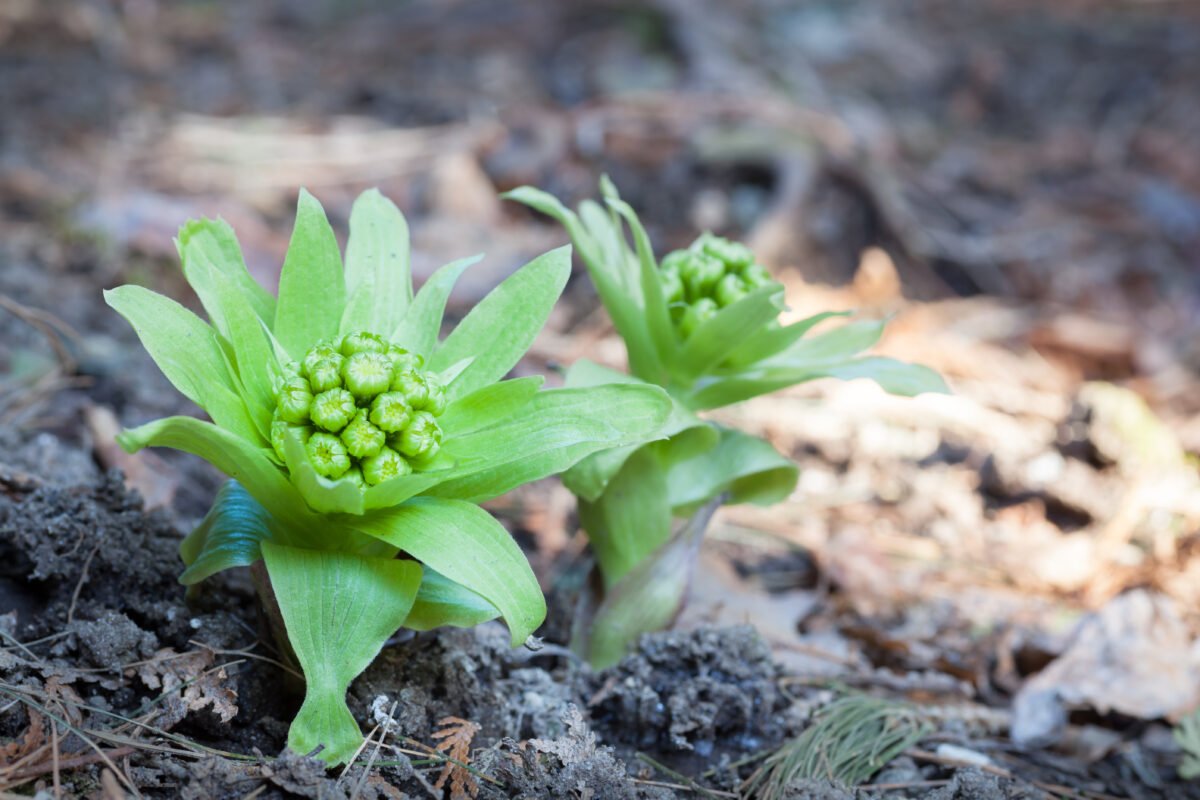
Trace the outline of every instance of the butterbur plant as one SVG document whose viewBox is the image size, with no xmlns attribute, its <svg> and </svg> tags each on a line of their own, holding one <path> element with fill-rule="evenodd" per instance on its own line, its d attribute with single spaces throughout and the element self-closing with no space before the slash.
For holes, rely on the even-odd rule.
<svg viewBox="0 0 1200 800">
<path fill-rule="evenodd" d="M 579 500 L 580 516 L 596 557 L 601 587 L 578 616 L 572 645 L 598 667 L 614 663 L 639 634 L 669 626 L 682 606 L 708 518 L 720 502 L 770 504 L 786 498 L 796 486 L 798 469 L 764 440 L 702 419 L 696 414 L 818 378 L 871 378 L 889 392 L 904 395 L 947 391 L 941 378 L 927 367 L 862 354 L 879 340 L 884 326 L 882 321 L 854 321 L 823 332 L 815 330 L 824 321 L 850 312 L 827 312 L 784 326 L 777 320 L 784 307 L 784 289 L 745 245 L 705 233 L 687 248 L 657 259 L 637 215 L 606 178 L 600 181 L 604 204 L 586 200 L 575 213 L 546 192 L 524 186 L 506 195 L 558 220 L 566 228 L 627 351 L 630 375 L 584 361 L 573 364 L 567 372 L 567 386 L 657 385 L 672 397 L 672 412 L 661 432 L 665 440 L 619 446 L 589 456 L 563 477 Z"/>
<path fill-rule="evenodd" d="M 129 321 L 167 378 L 212 419 L 172 416 L 123 432 L 118 440 L 130 453 L 148 445 L 178 448 L 209 461 L 229 477 L 206 517 L 181 545 L 184 584 L 193 585 L 224 569 L 253 565 L 276 636 L 303 672 L 306 695 L 289 731 L 289 747 L 336 764 L 348 760 L 363 740 L 344 699 L 348 686 L 397 630 L 473 625 L 499 617 L 508 625 L 514 647 L 524 642 L 546 616 L 543 596 L 525 557 L 502 526 L 478 505 L 523 483 L 562 471 L 592 453 L 639 443 L 657 434 L 670 411 L 670 400 L 657 388 L 636 385 L 542 390 L 540 376 L 503 380 L 542 328 L 569 275 L 569 248 L 549 252 L 515 272 L 472 309 L 443 341 L 438 336 L 449 291 L 474 258 L 453 262 L 436 271 L 414 296 L 410 274 L 407 226 L 397 207 L 374 190 L 361 195 L 353 206 L 344 266 L 336 238 L 317 199 L 302 191 L 276 298 L 250 278 L 232 230 L 223 221 L 197 220 L 182 227 L 177 242 L 185 278 L 201 300 L 209 323 L 168 298 L 134 285 L 105 292 L 106 301 Z"/>
</svg>

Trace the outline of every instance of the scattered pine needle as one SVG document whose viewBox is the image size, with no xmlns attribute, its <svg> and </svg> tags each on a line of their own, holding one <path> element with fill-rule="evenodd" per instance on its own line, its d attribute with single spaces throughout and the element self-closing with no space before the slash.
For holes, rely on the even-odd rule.
<svg viewBox="0 0 1200 800">
<path fill-rule="evenodd" d="M 787 786 L 797 779 L 824 779 L 848 786 L 854 786 L 865 782 L 888 762 L 921 739 L 929 730 L 912 709 L 895 702 L 855 694 L 841 697 L 818 711 L 812 724 L 798 737 L 785 743 L 762 764 L 744 783 L 742 789 L 746 795 L 767 800 L 781 800 L 787 793 Z"/>
</svg>

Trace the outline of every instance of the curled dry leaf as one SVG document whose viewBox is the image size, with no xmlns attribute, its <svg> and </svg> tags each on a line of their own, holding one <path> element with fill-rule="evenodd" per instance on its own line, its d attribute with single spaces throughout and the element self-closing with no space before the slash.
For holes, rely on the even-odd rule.
<svg viewBox="0 0 1200 800">
<path fill-rule="evenodd" d="M 34 710 L 28 709 L 29 723 L 22 735 L 0 748 L 0 762 L 7 765 L 12 765 L 30 756 L 47 743 L 47 735 L 44 716 Z"/>
<path fill-rule="evenodd" d="M 84 412 L 86 423 L 93 439 L 96 457 L 104 467 L 120 469 L 124 473 L 126 486 L 142 495 L 146 510 L 170 507 L 182 478 L 177 470 L 155 453 L 146 451 L 133 454 L 125 452 L 115 441 L 122 427 L 112 410 L 104 406 L 89 405 Z"/>
<path fill-rule="evenodd" d="M 156 722 L 167 730 L 184 718 L 188 713 L 208 707 L 223 722 L 229 722 L 238 712 L 236 691 L 225 683 L 229 679 L 224 666 L 213 667 L 214 655 L 211 650 L 203 649 L 180 654 L 168 647 L 156 652 L 153 657 L 136 668 L 136 674 L 149 689 L 162 689 L 163 714 Z"/>
<path fill-rule="evenodd" d="M 1121 595 L 1080 623 L 1066 652 L 1025 683 L 1014 700 L 1013 739 L 1026 745 L 1040 745 L 1058 741 L 1065 727 L 1068 710 L 1089 708 L 1102 714 L 1114 712 L 1141 719 L 1177 719 L 1200 704 L 1200 658 L 1184 623 L 1169 598 L 1141 590 Z"/>
<path fill-rule="evenodd" d="M 448 780 L 452 800 L 460 800 L 477 797 L 479 790 L 479 785 L 472 773 L 464 766 L 470 763 L 470 745 L 480 726 L 473 722 L 452 716 L 440 719 L 437 724 L 441 729 L 432 734 L 433 738 L 441 740 L 434 749 L 447 755 L 451 760 L 446 761 L 434 788 L 440 790 L 444 788 Z"/>
</svg>

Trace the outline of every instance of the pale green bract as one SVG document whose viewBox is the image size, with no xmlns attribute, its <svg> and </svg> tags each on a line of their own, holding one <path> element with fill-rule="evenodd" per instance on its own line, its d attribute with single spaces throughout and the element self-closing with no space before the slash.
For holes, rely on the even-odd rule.
<svg viewBox="0 0 1200 800">
<path fill-rule="evenodd" d="M 672 411 L 660 433 L 665 440 L 617 447 L 589 456 L 564 475 L 564 482 L 579 498 L 581 523 L 588 532 L 606 592 L 588 625 L 579 625 L 573 646 L 597 667 L 615 663 L 639 634 L 668 625 L 680 608 L 692 570 L 687 557 L 703 532 L 702 526 L 681 523 L 719 502 L 769 504 L 788 498 L 797 483 L 798 469 L 766 441 L 701 419 L 696 414 L 817 378 L 870 378 L 891 393 L 905 395 L 948 391 L 941 377 L 927 367 L 862 354 L 880 339 L 883 322 L 857 320 L 815 335 L 818 324 L 850 312 L 827 312 L 784 326 L 777 321 L 783 306 L 783 288 L 743 245 L 704 233 L 692 246 L 657 260 L 636 214 L 606 177 L 600 181 L 604 205 L 585 200 L 576 213 L 542 190 L 524 186 L 505 195 L 558 220 L 569 234 L 628 353 L 629 376 L 583 360 L 569 367 L 567 386 L 658 385 L 672 396 Z"/>
<path fill-rule="evenodd" d="M 542 623 L 547 608 L 535 576 L 508 532 L 478 504 L 526 482 L 562 471 L 593 453 L 638 445 L 660 435 L 672 404 L 657 387 L 627 385 L 541 390 L 541 378 L 504 379 L 540 331 L 569 276 L 571 252 L 565 246 L 534 259 L 494 289 L 441 342 L 439 332 L 449 292 L 472 258 L 442 267 L 413 295 L 407 226 L 399 210 L 377 191 L 366 192 L 353 204 L 345 263 L 320 203 L 303 190 L 276 299 L 249 276 L 231 227 L 217 219 L 184 224 L 176 241 L 185 276 L 208 314 L 207 323 L 176 302 L 136 285 L 106 291 L 105 300 L 128 320 L 169 381 L 212 418 L 168 417 L 122 433 L 118 441 L 131 452 L 147 446 L 173 447 L 206 459 L 231 478 L 202 522 L 182 543 L 183 583 L 192 585 L 222 570 L 263 561 L 291 649 L 306 678 L 306 697 L 289 733 L 289 747 L 336 764 L 351 758 L 363 738 L 345 702 L 345 690 L 399 627 L 471 626 L 500 616 L 518 646 Z"/>
</svg>

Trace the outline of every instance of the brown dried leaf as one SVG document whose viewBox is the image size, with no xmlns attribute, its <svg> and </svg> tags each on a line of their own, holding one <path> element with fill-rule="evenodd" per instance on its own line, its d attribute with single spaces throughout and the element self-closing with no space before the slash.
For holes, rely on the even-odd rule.
<svg viewBox="0 0 1200 800">
<path fill-rule="evenodd" d="M 0 748 L 0 764 L 11 765 L 29 756 L 44 746 L 48 743 L 44 716 L 32 709 L 28 709 L 29 724 L 24 733 L 20 738 Z"/>
<path fill-rule="evenodd" d="M 165 508 L 170 506 L 181 480 L 180 472 L 153 452 L 143 451 L 133 454 L 125 452 L 116 442 L 121 426 L 114 413 L 106 407 L 90 405 L 85 409 L 85 420 L 93 439 L 96 457 L 105 468 L 119 468 L 124 473 L 126 486 L 140 493 L 146 509 Z"/>
<path fill-rule="evenodd" d="M 137 667 L 137 674 L 149 689 L 163 689 L 164 715 L 157 721 L 165 728 L 169 728 L 181 720 L 189 712 L 209 707 L 224 722 L 229 722 L 238 712 L 236 691 L 224 684 L 229 678 L 223 666 L 212 670 L 214 655 L 212 651 L 204 649 L 181 654 L 170 648 L 165 648 L 158 651 L 151 660 Z"/>
<path fill-rule="evenodd" d="M 433 733 L 432 738 L 444 740 L 436 745 L 435 749 L 445 754 L 452 760 L 445 763 L 434 788 L 440 790 L 449 782 L 452 800 L 474 799 L 478 796 L 479 786 L 472 773 L 463 766 L 470 763 L 470 745 L 480 726 L 473 722 L 449 715 L 437 722 L 442 729 Z"/>
<path fill-rule="evenodd" d="M 1140 719 L 1166 718 L 1174 721 L 1200 705 L 1200 651 L 1195 650 L 1187 627 L 1173 603 L 1165 596 L 1138 589 L 1118 597 L 1080 623 L 1067 650 L 1042 671 L 1026 681 L 1014 700 L 1012 736 L 1019 743 L 1038 746 L 1059 741 L 1064 734 L 1069 710 L 1091 709 L 1103 715 L 1112 712 Z"/>
</svg>

